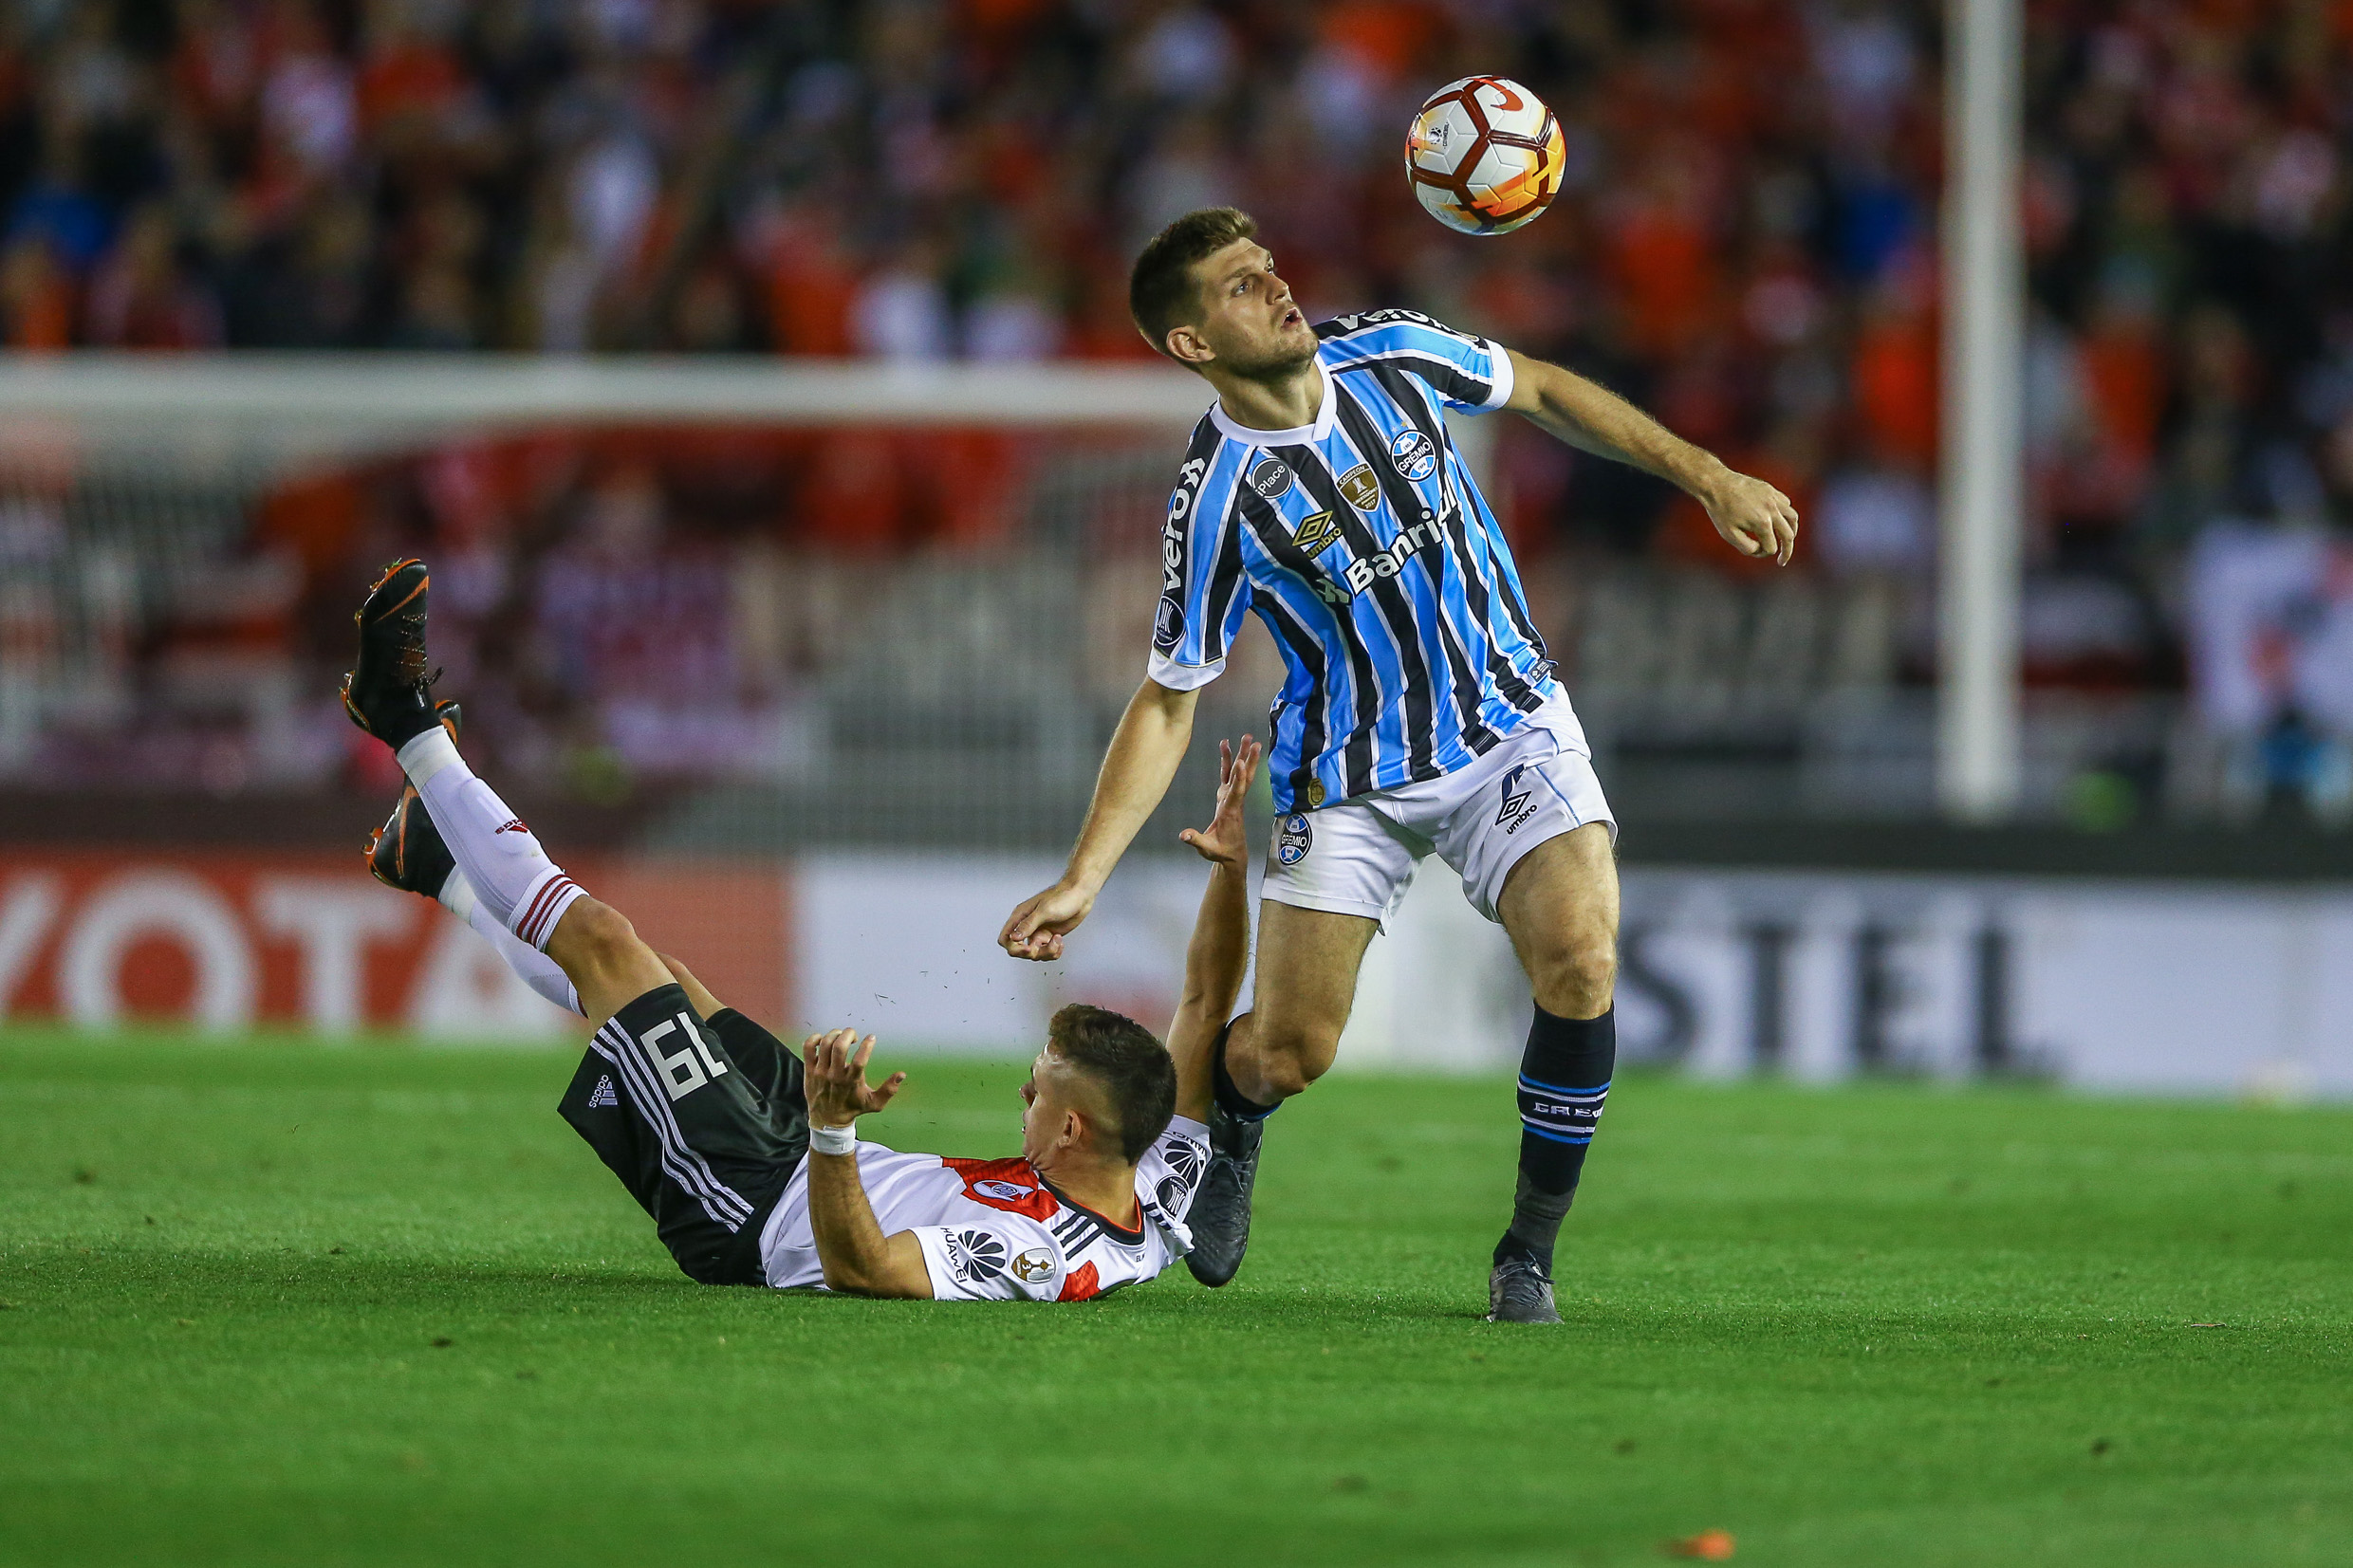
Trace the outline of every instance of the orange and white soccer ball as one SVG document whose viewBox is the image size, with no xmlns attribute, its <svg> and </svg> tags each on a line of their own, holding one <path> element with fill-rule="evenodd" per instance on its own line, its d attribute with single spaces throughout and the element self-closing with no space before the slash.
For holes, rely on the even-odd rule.
<svg viewBox="0 0 2353 1568">
<path fill-rule="evenodd" d="M 1408 136 L 1404 160 L 1415 194 L 1425 210 L 1447 227 L 1474 235 L 1502 234 L 1521 227 L 1544 212 L 1558 192 L 1566 157 L 1566 139 L 1556 118 L 1543 101 L 1522 85 L 1500 77 L 1473 75 L 1433 93 L 1417 113 Z"/>
</svg>

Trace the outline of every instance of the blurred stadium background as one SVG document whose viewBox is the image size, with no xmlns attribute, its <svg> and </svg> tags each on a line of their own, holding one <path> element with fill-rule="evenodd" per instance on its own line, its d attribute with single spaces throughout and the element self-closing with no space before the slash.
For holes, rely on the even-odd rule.
<svg viewBox="0 0 2353 1568">
<path fill-rule="evenodd" d="M 846 1015 L 924 1044 L 1006 1048 L 1056 995 L 1163 1005 L 1194 885 L 1179 862 L 1134 862 L 1065 972 L 1016 970 L 988 942 L 1074 832 L 1108 729 L 1140 674 L 1157 582 L 1152 541 L 1199 385 L 1154 362 L 1125 319 L 1127 259 L 1171 215 L 1216 200 L 1251 208 L 1312 313 L 1403 304 L 1593 374 L 1797 499 L 1808 524 L 1797 568 L 1749 567 L 1675 491 L 1503 420 L 1466 428 L 1626 826 L 1628 1041 L 1707 1071 L 2040 1073 L 2107 1086 L 2353 1092 L 2353 8 L 2339 0 L 2030 1 L 2024 9 L 2020 355 L 2003 401 L 2021 432 L 2015 802 L 1955 821 L 1938 796 L 1940 402 L 1948 18 L 1929 5 L 1741 0 L 1100 4 L 1087 0 L 18 0 L 0 20 L 0 1009 L 103 1025 L 129 1013 L 470 1035 L 544 1031 L 455 927 L 363 881 L 353 852 L 398 784 L 333 699 L 356 598 L 382 560 L 421 553 L 435 564 L 435 653 L 470 713 L 469 749 L 568 863 L 598 871 L 645 924 L 794 1024 Z M 1547 97 L 1570 132 L 1569 187 L 1544 220 L 1502 241 L 1448 234 L 1406 200 L 1396 138 L 1427 90 L 1471 70 L 1511 75 Z M 1509 1058 L 1524 997 L 1492 933 L 1430 886 L 1376 957 L 1348 1060 L 1489 1064 Z M 1278 665 L 1258 631 L 1206 701 L 1203 736 L 1261 724 Z M 1205 801 L 1202 744 L 1146 846 Z"/>
</svg>

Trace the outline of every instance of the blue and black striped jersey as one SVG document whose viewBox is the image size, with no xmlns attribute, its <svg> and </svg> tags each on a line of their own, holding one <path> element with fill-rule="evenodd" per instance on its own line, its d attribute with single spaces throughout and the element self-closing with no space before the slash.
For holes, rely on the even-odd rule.
<svg viewBox="0 0 2353 1568">
<path fill-rule="evenodd" d="M 1163 687 L 1191 691 L 1217 677 L 1246 610 L 1259 614 L 1285 657 L 1288 674 L 1272 707 L 1269 767 L 1276 810 L 1302 809 L 1442 775 L 1484 753 L 1559 691 L 1501 529 L 1449 438 L 1442 411 L 1493 411 L 1511 396 L 1512 367 L 1503 348 L 1404 309 L 1343 317 L 1317 327 L 1324 397 L 1314 424 L 1287 431 L 1251 431 L 1214 405 L 1195 431 L 1162 531 L 1163 585 L 1148 673 Z"/>
</svg>

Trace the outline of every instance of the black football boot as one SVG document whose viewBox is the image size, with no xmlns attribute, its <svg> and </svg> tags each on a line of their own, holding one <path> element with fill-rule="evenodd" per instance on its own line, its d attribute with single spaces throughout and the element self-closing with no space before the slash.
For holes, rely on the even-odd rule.
<svg viewBox="0 0 2353 1568">
<path fill-rule="evenodd" d="M 1185 1260 L 1191 1273 L 1199 1282 L 1212 1287 L 1223 1286 L 1236 1275 L 1248 1247 L 1253 1186 L 1264 1129 L 1263 1119 L 1241 1119 L 1214 1103 L 1208 1120 L 1212 1156 L 1186 1219 L 1195 1245 Z"/>
<path fill-rule="evenodd" d="M 394 563 L 380 576 L 355 618 L 359 632 L 359 654 L 342 687 L 344 705 L 355 725 L 396 748 L 431 728 L 436 719 L 430 698 L 425 638 L 430 574 L 422 562 L 411 559 Z"/>
<path fill-rule="evenodd" d="M 400 800 L 385 824 L 371 835 L 364 852 L 368 868 L 375 879 L 397 890 L 436 900 L 455 863 L 427 811 L 416 788 L 404 781 Z M 446 700 L 435 705 L 435 714 L 454 742 L 463 720 L 459 703 Z"/>
</svg>

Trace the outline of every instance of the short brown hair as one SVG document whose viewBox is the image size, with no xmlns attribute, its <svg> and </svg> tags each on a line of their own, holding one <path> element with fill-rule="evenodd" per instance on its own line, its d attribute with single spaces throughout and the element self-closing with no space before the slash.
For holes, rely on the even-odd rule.
<svg viewBox="0 0 2353 1568">
<path fill-rule="evenodd" d="M 1173 327 L 1188 321 L 1199 302 L 1199 285 L 1191 272 L 1195 265 L 1237 241 L 1254 237 L 1258 227 L 1251 216 L 1230 206 L 1192 211 L 1169 225 L 1151 240 L 1137 258 L 1131 276 L 1130 313 L 1142 334 L 1157 351 L 1167 355 L 1166 336 Z"/>
<path fill-rule="evenodd" d="M 1174 1061 L 1165 1046 L 1139 1024 L 1114 1011 L 1083 1004 L 1071 1004 L 1058 1010 L 1049 1021 L 1048 1046 L 1057 1057 L 1100 1084 L 1111 1105 L 1124 1161 L 1132 1165 L 1163 1134 L 1175 1113 L 1176 1087 Z"/>
</svg>

